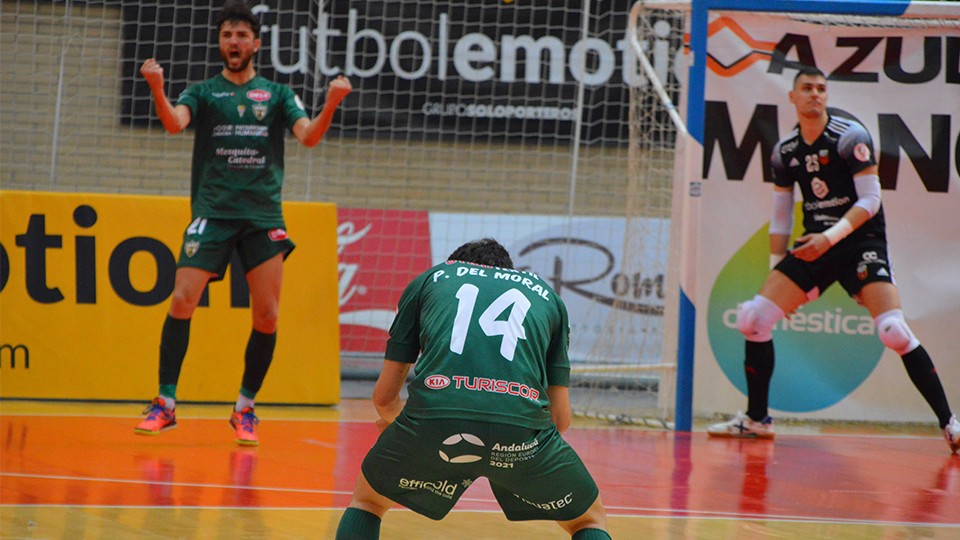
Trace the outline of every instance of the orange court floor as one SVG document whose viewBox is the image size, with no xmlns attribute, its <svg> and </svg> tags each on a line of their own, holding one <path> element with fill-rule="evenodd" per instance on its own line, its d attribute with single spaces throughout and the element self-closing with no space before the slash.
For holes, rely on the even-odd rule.
<svg viewBox="0 0 960 540">
<path fill-rule="evenodd" d="M 132 433 L 144 405 L 0 400 L 0 538 L 333 538 L 340 515 L 349 501 L 362 459 L 377 437 L 371 401 L 348 399 L 335 407 L 258 407 L 260 447 L 238 447 L 227 424 L 229 405 L 179 404 L 177 428 L 152 438 Z M 960 456 L 952 455 L 934 426 L 898 431 L 876 429 L 778 426 L 777 441 L 710 439 L 701 429 L 686 433 L 576 422 L 565 438 L 576 448 L 598 483 L 609 518 L 609 529 L 614 539 L 960 539 Z M 381 530 L 383 539 L 461 539 L 566 538 L 565 532 L 551 522 L 509 522 L 501 515 L 488 483 L 482 478 L 469 487 L 451 514 L 440 523 L 399 508 L 386 514 Z"/>
</svg>

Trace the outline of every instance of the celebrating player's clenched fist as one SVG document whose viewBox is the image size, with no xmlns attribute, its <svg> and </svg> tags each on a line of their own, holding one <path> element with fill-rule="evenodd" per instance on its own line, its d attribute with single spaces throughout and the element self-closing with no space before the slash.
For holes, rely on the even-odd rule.
<svg viewBox="0 0 960 540">
<path fill-rule="evenodd" d="M 327 93 L 327 100 L 338 103 L 352 91 L 352 86 L 349 80 L 345 76 L 340 75 L 330 83 Z"/>
<path fill-rule="evenodd" d="M 163 69 L 152 57 L 143 63 L 140 69 L 140 73 L 146 80 L 148 84 L 152 87 L 163 84 Z"/>
</svg>

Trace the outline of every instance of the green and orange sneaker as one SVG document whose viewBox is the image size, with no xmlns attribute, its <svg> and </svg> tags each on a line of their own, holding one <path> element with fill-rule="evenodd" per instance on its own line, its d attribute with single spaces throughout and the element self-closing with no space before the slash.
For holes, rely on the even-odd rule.
<svg viewBox="0 0 960 540">
<path fill-rule="evenodd" d="M 165 400 L 161 397 L 157 397 L 152 402 L 142 413 L 148 416 L 136 426 L 134 433 L 144 435 L 158 435 L 160 432 L 175 428 L 177 424 L 174 410 L 169 410 L 165 408 Z"/>
<path fill-rule="evenodd" d="M 248 446 L 257 446 L 259 441 L 254 427 L 259 423 L 259 419 L 255 416 L 253 407 L 247 407 L 239 412 L 233 412 L 229 421 L 230 426 L 235 430 L 235 439 L 238 444 Z"/>
</svg>

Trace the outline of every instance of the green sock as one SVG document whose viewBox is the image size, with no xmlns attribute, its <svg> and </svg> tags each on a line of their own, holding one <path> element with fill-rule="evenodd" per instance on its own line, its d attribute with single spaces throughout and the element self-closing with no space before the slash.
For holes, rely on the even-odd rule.
<svg viewBox="0 0 960 540">
<path fill-rule="evenodd" d="M 611 536 L 604 530 L 593 528 L 589 528 L 585 529 L 581 529 L 572 536 L 572 540 L 611 540 Z"/>
<path fill-rule="evenodd" d="M 159 388 L 159 396 L 172 398 L 175 402 L 176 398 L 176 394 L 177 384 L 161 384 Z"/>
<path fill-rule="evenodd" d="M 347 508 L 344 512 L 339 523 L 336 534 L 336 540 L 379 540 L 381 519 L 375 514 L 356 508 Z"/>
</svg>

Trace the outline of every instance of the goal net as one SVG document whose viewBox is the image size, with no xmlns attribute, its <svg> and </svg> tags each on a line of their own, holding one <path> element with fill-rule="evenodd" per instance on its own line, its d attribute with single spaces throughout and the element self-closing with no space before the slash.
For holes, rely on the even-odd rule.
<svg viewBox="0 0 960 540">
<path fill-rule="evenodd" d="M 956 221 L 926 225 L 923 212 L 952 217 L 948 192 L 957 185 L 957 170 L 951 165 L 949 146 L 956 136 L 957 100 L 944 100 L 942 96 L 956 94 L 959 8 L 949 2 L 884 2 L 824 3 L 806 2 L 749 3 L 723 0 L 707 0 L 691 13 L 690 31 L 691 65 L 684 99 L 689 136 L 680 160 L 688 172 L 675 175 L 679 198 L 673 218 L 679 227 L 680 315 L 678 370 L 677 401 L 677 429 L 689 429 L 692 414 L 704 416 L 735 411 L 745 405 L 746 383 L 743 373 L 743 338 L 735 326 L 736 304 L 755 295 L 768 272 L 769 160 L 773 144 L 796 123 L 796 113 L 787 100 L 795 74 L 802 65 L 815 65 L 827 74 L 831 105 L 857 116 L 873 135 L 888 219 L 903 223 L 886 230 L 896 261 L 925 268 L 944 252 L 943 245 L 956 245 Z M 890 394 L 903 371 L 879 362 L 884 348 L 877 342 L 870 316 L 836 287 L 780 324 L 773 334 L 777 347 L 777 371 L 772 382 L 770 405 L 777 417 L 874 420 L 925 418 L 930 413 L 918 402 L 916 411 L 906 412 L 908 397 Z M 898 286 L 915 307 L 914 329 L 927 326 L 925 346 L 950 351 L 951 345 L 940 339 L 942 316 L 926 316 L 923 311 L 960 304 L 925 292 L 950 288 L 936 273 L 898 272 Z M 824 316 L 843 321 L 865 320 L 858 332 L 817 325 Z M 909 224 L 925 221 L 922 232 Z"/>
<path fill-rule="evenodd" d="M 604 332 L 603 339 L 596 341 L 591 351 L 592 362 L 578 366 L 575 387 L 581 391 L 575 401 L 576 413 L 612 422 L 672 428 L 675 403 L 675 341 L 677 273 L 671 265 L 670 239 L 678 234 L 671 225 L 674 171 L 677 145 L 681 144 L 685 128 L 673 104 L 679 97 L 685 59 L 684 39 L 689 19 L 689 4 L 680 2 L 664 3 L 636 2 L 628 14 L 625 42 L 630 49 L 638 77 L 628 94 L 629 125 L 625 204 L 622 208 L 627 225 L 617 286 L 628 292 L 616 301 L 598 328 Z"/>
<path fill-rule="evenodd" d="M 957 38 L 948 36 L 956 34 L 960 9 L 942 3 L 916 2 L 894 6 L 882 3 L 853 6 L 831 6 L 831 14 L 801 2 L 778 2 L 776 11 L 756 11 L 740 2 L 708 1 L 699 5 L 700 12 L 693 13 L 689 2 L 642 0 L 635 3 L 628 15 L 628 38 L 638 53 L 645 84 L 631 86 L 628 193 L 625 215 L 628 222 L 671 208 L 670 247 L 657 253 L 668 260 L 666 318 L 659 320 L 659 346 L 635 349 L 660 356 L 620 356 L 618 361 L 585 373 L 589 415 L 633 423 L 674 425 L 684 431 L 692 428 L 694 339 L 696 315 L 698 273 L 703 269 L 703 239 L 725 234 L 733 214 L 711 207 L 712 221 L 703 222 L 699 202 L 709 166 L 707 156 L 722 153 L 723 167 L 748 167 L 753 151 L 736 112 L 731 112 L 730 124 L 740 130 L 728 141 L 716 133 L 715 118 L 705 118 L 704 72 L 728 79 L 748 69 L 759 72 L 758 66 L 768 66 L 771 74 L 793 69 L 804 63 L 814 63 L 815 48 L 795 35 L 775 31 L 793 20 L 809 27 L 810 34 L 824 33 L 817 39 L 835 40 L 844 47 L 873 48 L 883 39 L 883 29 L 928 29 L 926 33 L 903 38 L 891 32 L 885 58 L 902 49 L 904 39 L 923 40 L 922 62 L 908 55 L 879 68 L 902 83 L 928 80 L 940 73 L 940 57 L 946 59 L 944 76 L 956 83 Z M 760 118 L 745 129 L 760 134 L 755 144 L 762 154 L 779 138 L 778 130 L 761 115 L 745 110 L 739 116 Z M 654 244 L 646 228 L 625 238 L 625 253 L 640 253 Z M 629 350 L 628 341 L 614 335 L 597 344 L 597 357 L 614 358 L 613 350 Z M 737 20 L 748 18 L 767 28 L 772 39 L 759 40 L 737 25 Z M 935 147 L 928 156 L 918 143 L 900 144 L 915 164 L 934 159 Z M 870 80 L 871 74 L 843 72 L 846 63 L 836 68 L 836 80 Z M 882 177 L 896 176 L 896 155 L 881 163 Z M 757 89 L 748 83 L 739 86 L 740 97 L 750 102 Z M 843 38 L 845 27 L 869 31 L 861 38 Z M 881 141 L 881 152 L 897 154 L 897 145 Z M 607 327 L 616 329 L 623 313 L 612 313 Z M 703 379 L 697 387 L 717 387 Z M 940 160 L 947 160 L 949 152 L 940 151 Z M 631 328 L 643 330 L 644 326 L 634 321 Z M 732 370 L 742 370 L 739 359 Z M 693 127 L 688 134 L 687 117 Z M 723 294 L 713 286 L 713 295 Z"/>
<path fill-rule="evenodd" d="M 262 47 L 254 60 L 262 76 L 294 87 L 312 116 L 319 112 L 327 83 L 338 74 L 347 75 L 356 90 L 342 104 L 325 139 L 311 150 L 287 140 L 284 200 L 336 202 L 339 222 L 341 361 L 344 377 L 371 377 L 379 370 L 390 321 L 405 283 L 466 241 L 492 235 L 508 246 L 517 265 L 543 275 L 566 302 L 571 316 L 574 408 L 586 415 L 613 414 L 615 402 L 631 416 L 635 402 L 657 402 L 662 355 L 670 208 L 668 149 L 674 135 L 662 130 L 651 96 L 630 98 L 631 87 L 646 93 L 648 82 L 625 35 L 629 1 L 589 2 L 573 7 L 567 2 L 343 1 L 283 0 L 251 3 L 260 18 Z M 160 125 L 138 67 L 151 56 L 164 68 L 167 94 L 173 100 L 188 85 L 215 75 L 221 68 L 214 23 L 220 0 L 10 1 L 0 4 L 0 151 L 3 189 L 123 193 L 129 195 L 189 195 L 192 132 L 169 136 Z M 645 45 L 656 68 L 663 72 L 680 46 L 680 34 L 672 27 L 668 35 L 650 34 Z M 629 155 L 650 156 L 642 169 L 631 169 Z M 630 118 L 646 114 L 644 131 L 630 130 Z M 290 231 L 293 240 L 309 231 Z"/>
</svg>

